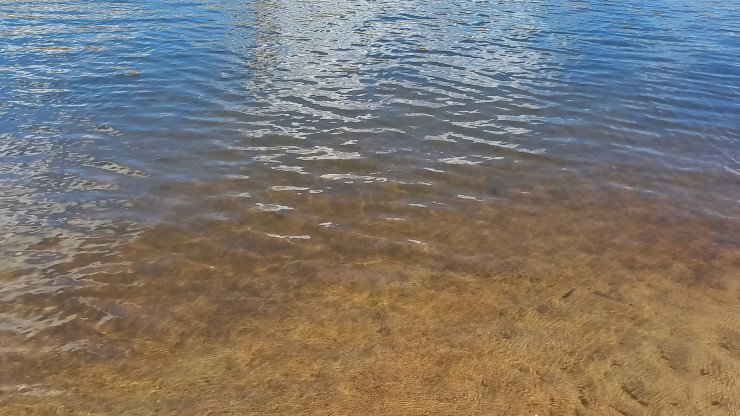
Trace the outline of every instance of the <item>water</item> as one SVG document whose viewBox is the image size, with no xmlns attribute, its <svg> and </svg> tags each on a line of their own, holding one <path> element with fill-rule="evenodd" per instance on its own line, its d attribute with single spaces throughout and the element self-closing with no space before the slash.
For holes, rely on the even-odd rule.
<svg viewBox="0 0 740 416">
<path fill-rule="evenodd" d="M 0 404 L 4 414 L 529 414 L 740 414 L 740 220 L 740 4 L 736 1 L 518 1 L 382 2 L 370 1 L 149 1 L 129 2 L 17 1 L 0 3 Z"/>
</svg>

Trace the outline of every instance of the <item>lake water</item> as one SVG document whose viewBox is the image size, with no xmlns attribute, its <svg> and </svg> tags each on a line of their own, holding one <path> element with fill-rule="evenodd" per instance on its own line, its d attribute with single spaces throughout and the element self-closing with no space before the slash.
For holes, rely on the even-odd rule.
<svg viewBox="0 0 740 416">
<path fill-rule="evenodd" d="M 740 4 L 737 0 L 593 1 L 409 1 L 339 0 L 115 1 L 0 1 L 0 414 L 231 415 L 262 414 L 383 415 L 723 415 L 740 414 Z"/>
</svg>

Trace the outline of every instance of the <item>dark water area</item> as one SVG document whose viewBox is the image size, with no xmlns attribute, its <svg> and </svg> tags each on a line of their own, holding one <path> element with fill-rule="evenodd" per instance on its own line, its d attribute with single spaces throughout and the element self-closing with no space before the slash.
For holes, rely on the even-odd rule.
<svg viewBox="0 0 740 416">
<path fill-rule="evenodd" d="M 0 1 L 0 414 L 231 415 L 258 414 L 735 415 L 740 409 L 740 1 L 331 1 L 41 1 Z"/>
</svg>

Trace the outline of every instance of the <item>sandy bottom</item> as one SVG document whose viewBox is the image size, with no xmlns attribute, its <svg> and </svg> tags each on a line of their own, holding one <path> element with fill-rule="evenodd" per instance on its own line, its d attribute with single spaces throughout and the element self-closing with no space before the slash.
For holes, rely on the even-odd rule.
<svg viewBox="0 0 740 416">
<path fill-rule="evenodd" d="M 588 203 L 542 201 L 540 209 L 494 206 L 461 199 L 435 210 L 378 206 L 374 198 L 351 200 L 316 194 L 302 207 L 301 216 L 250 209 L 232 220 L 151 227 L 118 254 L 86 254 L 49 272 L 55 276 L 85 276 L 56 294 L 30 293 L 2 305 L 2 313 L 58 324 L 26 333 L 0 331 L 0 408 L 2 415 L 246 415 L 250 414 L 397 415 L 740 415 L 740 231 L 736 222 L 684 217 L 658 202 L 623 200 Z M 338 226 L 314 225 L 329 212 Z M 0 277 L 7 283 L 18 277 L 19 271 L 8 271 Z M 395 212 L 396 219 L 373 214 Z"/>
</svg>

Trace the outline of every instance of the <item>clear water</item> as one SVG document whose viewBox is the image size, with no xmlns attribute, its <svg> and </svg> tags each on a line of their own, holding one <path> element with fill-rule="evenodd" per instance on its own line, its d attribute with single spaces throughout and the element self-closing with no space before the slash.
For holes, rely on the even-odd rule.
<svg viewBox="0 0 740 416">
<path fill-rule="evenodd" d="M 740 4 L 736 1 L 405 1 L 141 1 L 132 2 L 20 1 L 0 2 L 0 408 L 9 414 L 504 414 L 736 414 L 740 412 L 740 121 Z"/>
</svg>

